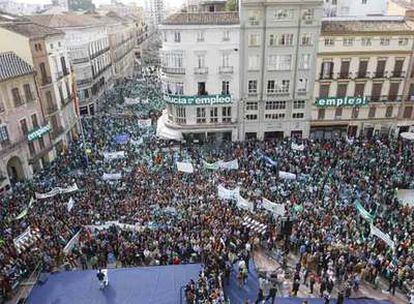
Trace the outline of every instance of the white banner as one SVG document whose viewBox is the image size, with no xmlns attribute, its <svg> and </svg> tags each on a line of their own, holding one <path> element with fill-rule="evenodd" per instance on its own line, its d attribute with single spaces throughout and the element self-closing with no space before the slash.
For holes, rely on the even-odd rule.
<svg viewBox="0 0 414 304">
<path fill-rule="evenodd" d="M 66 188 L 56 187 L 50 191 L 46 193 L 37 193 L 36 191 L 35 195 L 36 199 L 43 199 L 53 197 L 59 194 L 74 192 L 78 190 L 79 190 L 77 185 L 75 184 Z"/>
<path fill-rule="evenodd" d="M 104 173 L 102 177 L 103 180 L 118 180 L 122 178 L 122 173 Z"/>
<path fill-rule="evenodd" d="M 86 225 L 85 227 L 93 231 L 94 230 L 104 230 L 108 229 L 112 226 L 115 226 L 121 229 L 126 230 L 140 231 L 144 229 L 145 229 L 145 227 L 138 225 L 134 225 L 121 223 L 118 221 L 108 221 L 104 223 L 99 225 Z"/>
<path fill-rule="evenodd" d="M 240 189 L 240 187 L 237 187 L 232 190 L 228 189 L 221 185 L 220 185 L 217 187 L 218 191 L 218 197 L 225 200 L 237 200 L 239 195 Z"/>
<path fill-rule="evenodd" d="M 302 143 L 301 145 L 296 145 L 298 144 L 292 142 L 291 147 L 293 150 L 298 151 L 302 151 L 306 148 L 305 147 Z"/>
<path fill-rule="evenodd" d="M 263 208 L 278 215 L 283 216 L 284 216 L 285 212 L 286 212 L 285 208 L 285 204 L 280 204 L 274 203 L 267 199 L 263 197 L 262 200 Z"/>
<path fill-rule="evenodd" d="M 284 179 L 292 180 L 296 179 L 296 174 L 288 172 L 283 171 L 279 171 L 279 178 Z"/>
<path fill-rule="evenodd" d="M 398 189 L 396 195 L 397 198 L 402 204 L 407 205 L 414 207 L 414 189 Z"/>
<path fill-rule="evenodd" d="M 238 161 L 239 160 L 235 159 L 234 160 L 226 162 L 220 161 L 218 162 L 220 169 L 225 170 L 238 170 L 239 168 Z"/>
<path fill-rule="evenodd" d="M 120 159 L 125 157 L 125 151 L 119 151 L 115 152 L 105 152 L 103 153 L 104 157 L 105 160 L 109 161 L 117 159 Z"/>
<path fill-rule="evenodd" d="M 351 145 L 354 143 L 354 139 L 352 138 L 348 138 L 348 136 L 346 136 L 346 142 Z"/>
<path fill-rule="evenodd" d="M 38 230 L 32 230 L 29 226 L 24 232 L 14 239 L 13 240 L 14 245 L 18 252 L 19 253 L 25 250 L 33 244 L 36 240 L 40 238 L 40 234 Z"/>
<path fill-rule="evenodd" d="M 178 171 L 189 173 L 193 173 L 194 172 L 194 168 L 192 164 L 191 163 L 183 162 L 176 162 L 177 167 Z"/>
<path fill-rule="evenodd" d="M 152 120 L 150 119 L 139 119 L 138 122 L 138 126 L 141 128 L 146 128 L 151 127 L 152 123 Z"/>
<path fill-rule="evenodd" d="M 242 209 L 253 211 L 254 209 L 254 207 L 253 202 L 250 202 L 242 197 L 240 194 L 241 193 L 238 193 L 237 202 L 237 207 L 238 207 Z"/>
<path fill-rule="evenodd" d="M 75 202 L 74 201 L 72 197 L 71 196 L 67 204 L 67 209 L 69 213 L 73 207 Z"/>
<path fill-rule="evenodd" d="M 394 242 L 388 234 L 386 234 L 379 229 L 373 225 L 370 226 L 371 229 L 370 234 L 378 237 L 381 239 L 388 245 L 393 249 L 395 248 L 395 244 Z"/>
<path fill-rule="evenodd" d="M 72 238 L 66 245 L 63 250 L 64 253 L 67 254 L 71 251 L 75 244 L 77 244 L 79 239 L 80 234 L 82 230 L 82 227 Z"/>
<path fill-rule="evenodd" d="M 140 99 L 139 97 L 135 98 L 131 98 L 125 97 L 124 99 L 124 103 L 127 105 L 131 105 L 140 104 Z"/>
</svg>

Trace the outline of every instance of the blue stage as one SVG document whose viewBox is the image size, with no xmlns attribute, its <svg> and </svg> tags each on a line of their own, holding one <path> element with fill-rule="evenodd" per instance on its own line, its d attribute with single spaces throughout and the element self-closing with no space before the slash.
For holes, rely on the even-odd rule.
<svg viewBox="0 0 414 304">
<path fill-rule="evenodd" d="M 45 284 L 36 286 L 31 293 L 29 297 L 28 303 L 33 304 L 119 304 L 180 304 L 180 291 L 181 287 L 186 285 L 191 279 L 197 280 L 201 267 L 200 263 L 184 265 L 149 267 L 109 269 L 109 285 L 103 292 L 99 288 L 99 283 L 97 279 L 95 270 L 79 271 L 69 271 L 50 275 Z"/>
</svg>

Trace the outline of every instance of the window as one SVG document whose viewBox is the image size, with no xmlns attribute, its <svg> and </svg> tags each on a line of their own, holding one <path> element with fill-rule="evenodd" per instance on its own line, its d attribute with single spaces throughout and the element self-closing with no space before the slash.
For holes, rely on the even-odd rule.
<svg viewBox="0 0 414 304">
<path fill-rule="evenodd" d="M 54 45 L 52 44 L 50 44 L 50 48 L 53 49 L 54 47 Z"/>
<path fill-rule="evenodd" d="M 258 102 L 254 102 L 248 101 L 250 102 L 246 102 L 246 111 L 253 111 L 258 110 Z"/>
<path fill-rule="evenodd" d="M 203 54 L 201 55 L 197 55 L 197 68 L 204 68 L 205 66 L 205 55 Z"/>
<path fill-rule="evenodd" d="M 230 32 L 229 30 L 225 30 L 223 33 L 223 41 L 230 41 Z"/>
<path fill-rule="evenodd" d="M 168 36 L 167 31 L 164 31 L 163 34 L 164 42 L 167 42 L 168 40 Z"/>
<path fill-rule="evenodd" d="M 348 84 L 346 83 L 340 83 L 339 85 L 338 83 L 337 90 L 337 97 L 346 97 L 347 95 L 347 90 Z"/>
<path fill-rule="evenodd" d="M 350 75 L 349 76 L 350 62 L 349 60 L 343 60 L 341 63 L 340 71 L 339 76 L 342 79 L 348 79 Z"/>
<path fill-rule="evenodd" d="M 312 34 L 308 33 L 306 33 L 302 35 L 301 40 L 301 45 L 304 46 L 311 46 L 313 44 L 312 41 Z"/>
<path fill-rule="evenodd" d="M 311 59 L 311 55 L 309 54 L 301 54 L 300 67 L 302 69 L 306 69 L 304 70 L 310 69 Z"/>
<path fill-rule="evenodd" d="M 276 58 L 276 65 L 275 69 L 278 70 L 291 70 L 292 60 L 292 55 L 277 55 Z"/>
<path fill-rule="evenodd" d="M 37 115 L 36 114 L 32 114 L 31 117 L 33 128 L 38 128 L 39 126 L 37 118 Z"/>
<path fill-rule="evenodd" d="M 367 37 L 363 37 L 361 40 L 361 45 L 364 46 L 370 46 L 372 45 L 371 40 L 371 38 Z"/>
<path fill-rule="evenodd" d="M 174 31 L 174 42 L 178 42 L 177 43 L 181 42 L 181 36 L 180 32 L 176 31 L 175 33 Z"/>
<path fill-rule="evenodd" d="M 267 84 L 267 94 L 271 94 L 275 93 L 275 81 L 273 80 L 269 80 Z"/>
<path fill-rule="evenodd" d="M 404 46 L 408 45 L 409 40 L 408 38 L 400 37 L 398 41 L 398 45 L 400 46 Z"/>
<path fill-rule="evenodd" d="M 286 101 L 266 101 L 265 108 L 267 110 L 279 110 L 286 109 Z"/>
<path fill-rule="evenodd" d="M 276 45 L 277 36 L 273 34 L 270 34 L 269 37 L 269 46 L 273 46 Z"/>
<path fill-rule="evenodd" d="M 229 61 L 229 54 L 227 53 L 223 53 L 222 56 L 222 67 L 228 67 L 230 66 Z"/>
<path fill-rule="evenodd" d="M 281 46 L 291 46 L 293 45 L 293 41 L 294 35 L 292 34 L 283 34 L 279 37 L 278 41 L 278 45 Z"/>
<path fill-rule="evenodd" d="M 185 124 L 186 122 L 186 108 L 184 107 L 176 106 L 175 111 L 176 109 L 176 122 L 179 124 Z"/>
<path fill-rule="evenodd" d="M 13 100 L 15 107 L 17 107 L 23 104 L 23 102 L 20 95 L 19 90 L 18 88 L 13 88 L 12 91 Z"/>
<path fill-rule="evenodd" d="M 276 10 L 274 15 L 274 19 L 280 21 L 293 19 L 293 9 L 279 9 L 277 10 Z"/>
<path fill-rule="evenodd" d="M 361 4 L 366 5 L 367 4 L 367 0 L 361 0 Z"/>
<path fill-rule="evenodd" d="M 351 116 L 353 119 L 357 119 L 359 115 L 359 107 L 354 107 L 352 108 L 352 112 Z"/>
<path fill-rule="evenodd" d="M 290 85 L 290 80 L 282 80 L 279 85 L 279 83 L 278 82 L 277 92 L 280 93 L 289 93 Z"/>
<path fill-rule="evenodd" d="M 335 119 L 337 119 L 342 117 L 343 109 L 342 107 L 339 107 L 335 109 Z"/>
<path fill-rule="evenodd" d="M 369 109 L 368 118 L 375 118 L 376 111 L 376 107 L 375 106 L 371 106 Z"/>
<path fill-rule="evenodd" d="M 321 79 L 332 79 L 333 73 L 334 63 L 330 61 L 327 61 L 322 63 L 321 72 Z"/>
<path fill-rule="evenodd" d="M 218 108 L 216 107 L 210 109 L 210 123 L 217 123 L 218 121 Z"/>
<path fill-rule="evenodd" d="M 354 38 L 344 38 L 343 41 L 343 45 L 346 46 L 353 46 L 354 42 Z"/>
<path fill-rule="evenodd" d="M 365 78 L 367 75 L 368 60 L 360 60 L 359 64 L 358 73 L 358 78 Z"/>
<path fill-rule="evenodd" d="M 63 57 L 60 57 L 61 64 L 62 68 L 62 71 L 64 75 L 68 75 L 69 74 L 68 71 L 66 64 L 65 57 L 61 56 Z"/>
<path fill-rule="evenodd" d="M 268 113 L 270 114 L 265 114 L 265 120 L 275 120 L 284 119 L 285 117 L 285 113 Z"/>
<path fill-rule="evenodd" d="M 393 77 L 401 77 L 402 75 L 402 71 L 404 63 L 405 60 L 403 59 L 396 58 L 394 65 Z"/>
<path fill-rule="evenodd" d="M 21 121 L 20 119 L 20 128 L 22 132 L 23 135 L 27 135 L 28 133 L 28 128 L 27 124 L 26 119 L 22 119 Z"/>
<path fill-rule="evenodd" d="M 304 113 L 293 113 L 292 116 L 293 119 L 303 119 L 304 117 Z"/>
<path fill-rule="evenodd" d="M 330 85 L 328 84 L 324 85 L 320 85 L 319 97 L 322 98 L 330 97 L 329 96 Z"/>
<path fill-rule="evenodd" d="M 383 46 L 389 46 L 390 44 L 390 38 L 388 38 L 382 37 L 384 38 L 380 38 L 380 45 Z"/>
<path fill-rule="evenodd" d="M 196 122 L 199 123 L 206 123 L 206 109 L 204 108 L 196 108 Z"/>
<path fill-rule="evenodd" d="M 403 117 L 403 118 L 408 119 L 410 119 L 412 115 L 413 110 L 413 106 L 407 106 L 404 108 Z"/>
<path fill-rule="evenodd" d="M 231 107 L 223 107 L 222 110 L 222 119 L 223 123 L 230 123 L 231 121 Z"/>
<path fill-rule="evenodd" d="M 197 34 L 197 42 L 203 42 L 204 40 L 204 31 L 198 31 Z"/>
<path fill-rule="evenodd" d="M 260 58 L 259 55 L 249 55 L 248 58 L 248 69 L 251 70 L 258 70 L 259 68 L 259 62 Z"/>
<path fill-rule="evenodd" d="M 304 109 L 305 107 L 305 101 L 303 100 L 295 100 L 293 103 L 293 109 Z"/>
<path fill-rule="evenodd" d="M 397 101 L 398 97 L 399 87 L 400 89 L 400 83 L 398 82 L 394 83 L 393 81 L 390 85 L 388 97 L 389 102 L 390 101 Z"/>
<path fill-rule="evenodd" d="M 29 142 L 28 144 L 30 156 L 34 156 L 36 153 L 35 147 L 33 142 Z"/>
<path fill-rule="evenodd" d="M 207 95 L 205 84 L 205 82 L 198 82 L 198 95 Z"/>
<path fill-rule="evenodd" d="M 249 80 L 248 83 L 248 93 L 251 94 L 257 94 L 257 80 Z"/>
<path fill-rule="evenodd" d="M 325 38 L 324 42 L 325 46 L 334 46 L 335 44 L 335 39 L 333 38 Z"/>
<path fill-rule="evenodd" d="M 222 81 L 222 94 L 224 95 L 228 95 L 230 94 L 229 89 L 229 81 Z"/>
<path fill-rule="evenodd" d="M 302 19 L 306 21 L 312 20 L 314 16 L 314 10 L 312 9 L 305 9 L 302 14 Z"/>
<path fill-rule="evenodd" d="M 45 149 L 45 145 L 43 137 L 41 137 L 38 139 L 39 145 L 41 150 L 44 150 Z"/>
<path fill-rule="evenodd" d="M 354 96 L 362 96 L 360 97 L 364 96 L 365 87 L 365 83 L 356 83 L 355 85 L 355 89 Z"/>
<path fill-rule="evenodd" d="M 391 118 L 393 114 L 393 106 L 387 106 L 385 116 L 387 118 Z"/>
<path fill-rule="evenodd" d="M 247 120 L 257 120 L 258 117 L 257 114 L 247 114 L 246 117 Z"/>
<path fill-rule="evenodd" d="M 30 85 L 28 84 L 24 84 L 24 88 L 25 98 L 27 103 L 32 101 L 34 100 Z"/>
<path fill-rule="evenodd" d="M 381 97 L 382 87 L 382 83 L 373 83 L 372 87 L 371 100 L 371 101 L 376 102 L 374 101 L 379 101 Z"/>
<path fill-rule="evenodd" d="M 249 46 L 255 47 L 260 45 L 260 34 L 250 34 L 249 37 L 249 41 L 248 39 Z"/>
<path fill-rule="evenodd" d="M 7 126 L 3 124 L 1 125 L 0 126 L 0 143 L 5 144 L 9 143 L 10 139 L 9 141 L 9 136 L 7 128 Z"/>
<path fill-rule="evenodd" d="M 304 78 L 299 78 L 298 81 L 297 92 L 300 93 L 306 93 L 308 90 L 308 79 Z"/>
<path fill-rule="evenodd" d="M 318 119 L 321 120 L 325 119 L 325 110 L 324 108 L 320 108 L 319 110 L 318 108 Z"/>
</svg>

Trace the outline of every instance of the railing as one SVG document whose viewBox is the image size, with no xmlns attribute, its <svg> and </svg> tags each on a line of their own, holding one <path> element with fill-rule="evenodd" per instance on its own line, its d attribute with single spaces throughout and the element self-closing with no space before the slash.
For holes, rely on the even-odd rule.
<svg viewBox="0 0 414 304">
<path fill-rule="evenodd" d="M 229 74 L 233 73 L 233 66 L 220 66 L 219 69 L 219 73 L 222 74 Z"/>
<path fill-rule="evenodd" d="M 93 59 L 105 53 L 110 50 L 109 46 L 97 52 L 90 55 L 90 59 Z"/>
<path fill-rule="evenodd" d="M 72 60 L 73 64 L 84 63 L 88 62 L 89 60 L 89 58 L 87 57 L 80 57 L 82 58 L 77 58 Z"/>
<path fill-rule="evenodd" d="M 350 79 L 352 74 L 353 73 L 351 73 L 348 71 L 342 71 L 337 74 L 337 79 Z"/>
<path fill-rule="evenodd" d="M 45 77 L 43 78 L 42 79 L 42 83 L 43 87 L 45 85 L 51 84 L 52 82 L 52 81 L 51 77 Z"/>
<path fill-rule="evenodd" d="M 349 79 L 366 79 L 385 78 L 389 79 L 390 78 L 404 78 L 407 72 L 403 71 L 370 71 L 372 72 L 366 71 L 356 71 L 354 72 L 349 72 L 327 73 L 329 74 L 320 73 L 319 78 L 319 80 L 326 80 Z"/>
<path fill-rule="evenodd" d="M 165 73 L 172 74 L 180 74 L 184 75 L 185 73 L 185 68 L 166 67 L 162 67 L 162 71 Z"/>
<path fill-rule="evenodd" d="M 406 73 L 405 71 L 399 70 L 395 70 L 390 72 L 391 76 L 389 77 L 396 78 L 404 78 Z"/>
<path fill-rule="evenodd" d="M 47 114 L 50 114 L 48 115 L 55 113 L 57 110 L 58 112 L 58 106 L 55 104 L 52 105 L 47 107 Z"/>
<path fill-rule="evenodd" d="M 198 67 L 194 68 L 194 74 L 201 75 L 209 74 L 208 73 L 208 68 L 206 67 Z"/>
<path fill-rule="evenodd" d="M 86 86 L 91 84 L 92 82 L 92 78 L 86 78 L 88 79 L 77 80 L 77 82 L 76 82 L 78 87 L 82 86 Z"/>
</svg>

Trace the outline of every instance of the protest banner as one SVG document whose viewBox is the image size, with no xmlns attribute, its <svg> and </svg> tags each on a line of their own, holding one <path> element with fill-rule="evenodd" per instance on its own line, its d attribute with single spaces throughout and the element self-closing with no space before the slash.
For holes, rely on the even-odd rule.
<svg viewBox="0 0 414 304">
<path fill-rule="evenodd" d="M 218 188 L 218 197 L 225 200 L 237 200 L 239 195 L 240 189 L 240 187 L 237 187 L 232 190 L 228 189 L 221 185 L 218 185 L 217 190 Z"/>
<path fill-rule="evenodd" d="M 399 202 L 403 203 L 402 204 L 414 207 L 414 189 L 398 189 L 396 192 L 396 196 Z"/>
<path fill-rule="evenodd" d="M 122 173 L 104 173 L 102 177 L 102 179 L 106 181 L 109 180 L 118 180 L 122 178 Z"/>
<path fill-rule="evenodd" d="M 355 201 L 355 207 L 359 212 L 360 214 L 365 220 L 373 222 L 374 216 L 369 213 L 361 204 L 359 201 Z"/>
<path fill-rule="evenodd" d="M 82 230 L 82 228 L 80 228 L 78 232 L 73 236 L 65 246 L 63 250 L 64 255 L 65 254 L 68 254 L 77 243 L 78 243 L 80 234 Z"/>
<path fill-rule="evenodd" d="M 284 216 L 285 212 L 286 212 L 285 208 L 285 204 L 280 204 L 274 203 L 269 200 L 265 198 L 262 198 L 262 204 L 263 208 L 271 212 L 281 216 Z"/>
<path fill-rule="evenodd" d="M 121 144 L 121 145 L 125 144 L 129 141 L 130 137 L 130 135 L 128 134 L 119 134 L 115 136 L 114 135 L 113 139 L 117 144 Z"/>
<path fill-rule="evenodd" d="M 254 210 L 254 206 L 253 202 L 251 202 L 245 199 L 238 193 L 237 198 L 237 202 L 236 204 L 239 208 L 247 210 L 252 211 Z"/>
<path fill-rule="evenodd" d="M 30 200 L 30 201 L 27 207 L 14 218 L 16 220 L 22 219 L 23 218 L 27 215 L 29 210 L 32 206 L 35 201 L 33 197 Z"/>
<path fill-rule="evenodd" d="M 125 151 L 118 151 L 116 152 L 105 152 L 103 153 L 105 161 L 110 161 L 118 159 L 121 159 L 125 157 Z"/>
<path fill-rule="evenodd" d="M 216 171 L 219 169 L 219 160 L 218 162 L 210 163 L 207 162 L 203 160 L 203 167 L 206 169 Z"/>
<path fill-rule="evenodd" d="M 279 178 L 283 179 L 292 180 L 296 179 L 296 174 L 288 172 L 283 171 L 279 171 Z"/>
<path fill-rule="evenodd" d="M 238 170 L 239 168 L 238 161 L 239 160 L 235 159 L 234 160 L 226 162 L 221 161 L 218 163 L 220 168 L 220 169 L 225 170 Z"/>
<path fill-rule="evenodd" d="M 125 97 L 124 100 L 124 104 L 127 105 L 133 105 L 140 104 L 140 98 L 131 98 Z"/>
<path fill-rule="evenodd" d="M 150 119 L 139 119 L 138 122 L 138 126 L 141 128 L 147 128 L 152 126 L 152 120 Z"/>
<path fill-rule="evenodd" d="M 74 201 L 72 197 L 71 196 L 67 204 L 67 209 L 69 213 L 73 207 L 75 202 Z"/>
<path fill-rule="evenodd" d="M 272 160 L 271 158 L 263 154 L 260 154 L 260 158 L 264 160 L 265 161 L 267 166 L 272 167 L 278 166 L 277 165 L 277 161 Z"/>
<path fill-rule="evenodd" d="M 25 250 L 33 244 L 36 240 L 36 239 L 40 238 L 40 233 L 38 229 L 32 230 L 30 226 L 28 226 L 24 232 L 17 237 L 13 239 L 13 242 L 16 249 L 18 253 L 20 253 Z"/>
<path fill-rule="evenodd" d="M 194 168 L 192 164 L 187 162 L 176 162 L 177 168 L 177 170 L 183 172 L 188 173 L 192 173 L 194 172 Z"/>
<path fill-rule="evenodd" d="M 388 234 L 386 234 L 383 232 L 378 228 L 373 225 L 371 225 L 370 228 L 370 234 L 373 235 L 374 235 L 381 239 L 389 246 L 393 249 L 395 249 L 395 244 L 394 242 Z"/>
<path fill-rule="evenodd" d="M 79 190 L 77 185 L 75 182 L 73 185 L 66 188 L 56 187 L 50 191 L 46 193 L 37 193 L 36 191 L 35 195 L 36 199 L 44 199 L 56 196 L 56 195 L 61 194 L 69 193 L 74 192 Z"/>
<path fill-rule="evenodd" d="M 291 146 L 292 150 L 298 151 L 302 151 L 306 148 L 305 147 L 303 144 L 299 145 L 295 143 L 292 142 Z"/>
</svg>

